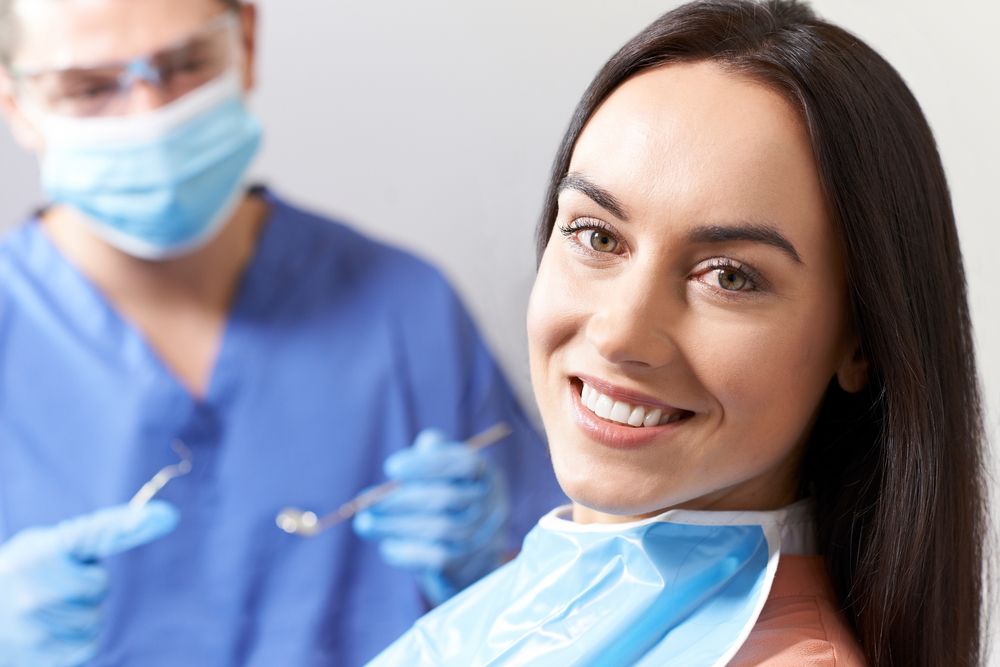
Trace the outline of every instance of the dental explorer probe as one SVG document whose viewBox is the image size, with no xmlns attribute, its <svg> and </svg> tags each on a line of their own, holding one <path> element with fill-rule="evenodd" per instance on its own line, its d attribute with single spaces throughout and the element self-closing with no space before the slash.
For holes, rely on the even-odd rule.
<svg viewBox="0 0 1000 667">
<path fill-rule="evenodd" d="M 191 451 L 179 440 L 175 440 L 171 446 L 180 459 L 178 463 L 165 466 L 161 469 L 148 481 L 141 487 L 128 503 L 129 507 L 141 507 L 145 505 L 159 493 L 172 479 L 188 474 L 192 468 L 192 458 Z"/>
<path fill-rule="evenodd" d="M 287 533 L 307 537 L 311 537 L 354 516 L 358 512 L 375 504 L 400 486 L 400 482 L 392 480 L 371 488 L 361 493 L 343 504 L 336 510 L 322 517 L 318 517 L 314 512 L 293 508 L 285 508 L 276 516 L 276 523 L 279 528 Z M 465 445 L 472 451 L 478 451 L 496 443 L 510 435 L 513 430 L 504 422 L 499 422 L 467 440 Z"/>
</svg>

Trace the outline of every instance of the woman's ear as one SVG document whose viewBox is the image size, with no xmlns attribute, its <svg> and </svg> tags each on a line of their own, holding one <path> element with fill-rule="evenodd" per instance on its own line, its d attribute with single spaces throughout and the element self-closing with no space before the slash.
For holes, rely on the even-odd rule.
<svg viewBox="0 0 1000 667">
<path fill-rule="evenodd" d="M 867 383 L 869 366 L 868 360 L 863 353 L 859 342 L 855 341 L 837 369 L 836 377 L 841 388 L 847 393 L 856 393 L 862 390 Z"/>
</svg>

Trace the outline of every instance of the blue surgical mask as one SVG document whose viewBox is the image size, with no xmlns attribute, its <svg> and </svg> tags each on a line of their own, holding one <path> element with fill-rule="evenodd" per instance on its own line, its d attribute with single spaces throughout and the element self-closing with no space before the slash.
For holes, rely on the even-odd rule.
<svg viewBox="0 0 1000 667">
<path fill-rule="evenodd" d="M 239 201 L 244 175 L 260 145 L 261 127 L 244 106 L 239 75 L 232 71 L 170 104 L 147 113 L 132 116 L 89 118 L 45 117 L 40 124 L 46 147 L 41 161 L 42 187 L 51 201 L 75 208 L 103 239 L 126 253 L 145 259 L 158 260 L 178 256 L 202 247 L 221 230 Z"/>
<path fill-rule="evenodd" d="M 686 667 L 720 667 L 728 663 L 748 637 L 768 597 L 781 551 L 805 552 L 812 538 L 810 504 L 803 502 L 775 512 L 720 512 L 673 510 L 646 520 L 620 524 L 577 524 L 561 516 L 565 508 L 546 515 L 526 537 L 520 554 L 511 562 L 420 619 L 414 627 L 371 662 L 368 667 L 512 666 L 517 665 L 602 667 L 682 665 Z"/>
</svg>

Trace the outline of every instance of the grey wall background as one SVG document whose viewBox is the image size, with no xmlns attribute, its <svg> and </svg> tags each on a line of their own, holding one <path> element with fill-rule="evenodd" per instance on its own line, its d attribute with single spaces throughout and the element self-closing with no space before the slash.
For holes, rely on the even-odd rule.
<svg viewBox="0 0 1000 667">
<path fill-rule="evenodd" d="M 297 203 L 333 214 L 377 236 L 410 248 L 441 266 L 458 287 L 527 404 L 531 402 L 523 319 L 534 267 L 532 235 L 550 161 L 576 101 L 594 73 L 618 46 L 659 14 L 680 3 L 670 0 L 508 0 L 502 3 L 448 0 L 261 0 L 260 84 L 253 103 L 267 129 L 266 144 L 254 172 Z M 1000 225 L 997 203 L 1000 101 L 1000 58 L 992 45 L 1000 28 L 1000 5 L 982 0 L 816 0 L 817 12 L 862 36 L 894 64 L 914 90 L 934 128 L 950 180 L 965 255 L 993 448 L 1000 446 L 1000 306 L 996 288 Z M 40 201 L 33 160 L 16 149 L 8 133 L 0 130 L 0 230 L 8 228 Z"/>
</svg>

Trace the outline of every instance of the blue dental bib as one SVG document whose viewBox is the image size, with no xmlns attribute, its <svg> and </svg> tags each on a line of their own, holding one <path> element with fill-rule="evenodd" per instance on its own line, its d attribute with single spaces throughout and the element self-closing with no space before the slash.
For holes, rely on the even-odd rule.
<svg viewBox="0 0 1000 667">
<path fill-rule="evenodd" d="M 777 568 L 784 525 L 808 522 L 809 505 L 803 502 L 775 512 L 713 512 L 673 510 L 645 520 L 621 524 L 577 524 L 567 519 L 569 508 L 560 508 L 543 517 L 527 537 L 517 558 L 426 616 L 371 663 L 369 667 L 524 665 L 605 667 L 682 665 L 686 667 L 725 665 L 745 641 L 763 608 Z"/>
</svg>

